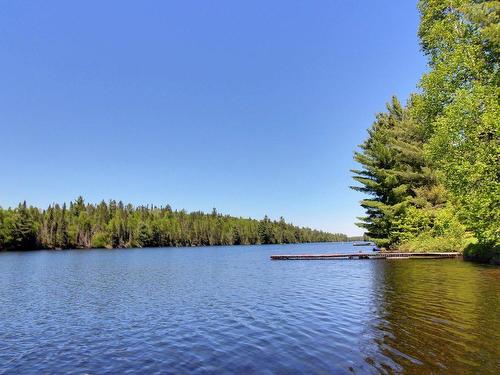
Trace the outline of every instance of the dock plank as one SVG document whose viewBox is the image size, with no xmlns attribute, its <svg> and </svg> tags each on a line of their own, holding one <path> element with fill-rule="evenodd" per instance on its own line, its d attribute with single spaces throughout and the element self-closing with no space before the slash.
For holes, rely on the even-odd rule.
<svg viewBox="0 0 500 375">
<path fill-rule="evenodd" d="M 395 259 L 399 258 L 404 259 L 430 259 L 453 258 L 459 257 L 461 254 L 457 252 L 441 252 L 419 253 L 389 252 L 365 253 L 340 253 L 318 254 L 287 254 L 271 255 L 271 260 L 330 260 L 353 259 Z"/>
</svg>

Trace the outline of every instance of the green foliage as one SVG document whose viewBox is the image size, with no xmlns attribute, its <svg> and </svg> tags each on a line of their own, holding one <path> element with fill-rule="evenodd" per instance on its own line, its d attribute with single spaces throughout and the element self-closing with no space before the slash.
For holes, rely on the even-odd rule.
<svg viewBox="0 0 500 375">
<path fill-rule="evenodd" d="M 500 245 L 491 243 L 470 243 L 464 251 L 464 258 L 468 260 L 484 263 L 488 263 L 498 265 L 500 265 Z"/>
<path fill-rule="evenodd" d="M 438 163 L 443 172 L 444 183 L 456 200 L 462 217 L 467 225 L 481 242 L 498 242 L 500 238 L 500 114 L 499 96 L 489 88 L 476 86 L 469 92 L 458 90 L 454 101 L 447 106 L 440 117 L 434 122 L 435 130 L 427 148 L 430 157 Z"/>
<path fill-rule="evenodd" d="M 447 207 L 439 209 L 425 209 L 414 207 L 409 207 L 406 211 L 404 216 L 398 226 L 405 229 L 402 236 L 399 248 L 402 251 L 416 252 L 427 251 L 462 251 L 468 243 L 472 240 L 467 233 L 464 225 L 460 223 L 454 209 L 449 204 Z"/>
<path fill-rule="evenodd" d="M 411 108 L 403 108 L 397 99 L 393 98 L 392 103 L 387 106 L 387 112 L 378 114 L 375 122 L 369 130 L 367 139 L 360 147 L 362 151 L 355 153 L 355 158 L 362 166 L 362 170 L 354 170 L 354 179 L 362 185 L 352 188 L 368 194 L 372 197 L 361 202 L 367 213 L 359 225 L 367 230 L 367 235 L 380 246 L 403 249 L 410 241 L 414 243 L 423 242 L 425 236 L 425 245 L 420 250 L 435 250 L 449 239 L 451 232 L 458 237 L 445 245 L 452 245 L 456 251 L 462 249 L 465 231 L 451 211 L 446 209 L 446 191 L 439 182 L 436 172 L 424 155 L 424 146 L 426 137 L 425 130 L 414 118 Z M 454 223 L 445 228 L 443 219 L 447 218 Z M 454 227 L 453 231 L 447 227 Z"/>
<path fill-rule="evenodd" d="M 37 248 L 38 244 L 37 234 L 38 226 L 36 219 L 39 217 L 33 208 L 28 208 L 25 201 L 14 210 L 0 211 L 0 250 L 4 248 L 9 248 L 14 250 L 19 249 L 29 250 Z"/>
<path fill-rule="evenodd" d="M 398 247 L 403 250 L 460 250 L 472 240 L 467 231 L 472 231 L 476 239 L 487 248 L 496 248 L 500 240 L 500 77 L 499 73 L 500 31 L 500 1 L 445 0 L 419 0 L 421 18 L 419 34 L 423 51 L 429 58 L 429 70 L 420 81 L 421 93 L 412 97 L 407 108 L 403 108 L 394 100 L 387 113 L 378 114 L 367 139 L 354 159 L 364 167 L 355 173 L 355 178 L 361 185 L 353 188 L 373 196 L 361 202 L 367 213 L 360 225 L 367 229 L 367 234 L 383 246 Z"/>
<path fill-rule="evenodd" d="M 393 136 L 392 131 L 397 124 L 403 122 L 403 109 L 398 100 L 394 97 L 392 103 L 387 106 L 387 113 L 379 113 L 373 125 L 368 131 L 368 139 L 360 146 L 361 151 L 355 153 L 354 159 L 363 166 L 363 170 L 353 170 L 354 178 L 361 186 L 351 186 L 354 189 L 368 194 L 372 197 L 362 200 L 361 205 L 366 211 L 367 216 L 359 218 L 361 222 L 357 225 L 367 230 L 367 235 L 381 246 L 386 246 L 390 243 L 389 236 L 391 229 L 391 216 L 395 214 L 396 204 L 400 202 L 399 195 L 403 192 L 396 190 L 401 186 L 396 175 L 392 173 L 396 164 L 397 151 L 388 146 Z"/>
<path fill-rule="evenodd" d="M 38 248 L 50 249 L 83 248 L 118 248 L 141 247 L 179 246 L 229 245 L 240 244 L 272 244 L 310 242 L 346 241 L 348 236 L 341 234 L 333 234 L 306 228 L 300 228 L 287 223 L 282 217 L 279 221 L 272 221 L 267 216 L 261 221 L 251 219 L 239 218 L 219 214 L 215 210 L 210 214 L 199 212 L 172 211 L 171 207 L 142 206 L 136 207 L 113 201 L 96 204 L 85 204 L 84 199 L 80 197 L 67 207 L 54 204 L 43 210 L 22 204 L 14 209 L 0 210 L 0 250 L 26 250 Z"/>
<path fill-rule="evenodd" d="M 91 245 L 90 247 L 95 248 L 105 248 L 109 242 L 109 237 L 107 233 L 103 232 L 97 232 L 92 236 Z"/>
<path fill-rule="evenodd" d="M 424 51 L 429 57 L 430 71 L 421 79 L 422 94 L 416 107 L 417 118 L 426 127 L 429 140 L 426 146 L 427 155 L 440 170 L 443 182 L 459 209 L 462 220 L 482 243 L 498 243 L 500 239 L 500 92 L 499 84 L 500 1 L 441 0 L 419 2 L 422 19 L 420 29 L 420 35 Z"/>
</svg>

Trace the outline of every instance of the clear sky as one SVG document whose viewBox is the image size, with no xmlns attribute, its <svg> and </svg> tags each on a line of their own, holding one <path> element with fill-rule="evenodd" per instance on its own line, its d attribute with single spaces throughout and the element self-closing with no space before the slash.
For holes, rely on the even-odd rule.
<svg viewBox="0 0 500 375">
<path fill-rule="evenodd" d="M 133 203 L 171 204 L 175 208 L 209 211 L 215 206 L 220 212 L 244 217 L 283 216 L 292 223 L 332 231 L 359 234 L 354 218 L 362 214 L 359 192 L 350 191 L 353 150 L 365 137 L 377 111 L 382 111 L 393 93 L 405 101 L 426 68 L 417 40 L 418 14 L 415 0 L 339 1 L 267 1 L 86 1 L 3 1 L 0 10 L 0 205 L 6 207 L 26 199 L 31 204 L 45 206 L 52 202 L 68 201 L 82 195 L 91 203 L 112 198 Z"/>
</svg>

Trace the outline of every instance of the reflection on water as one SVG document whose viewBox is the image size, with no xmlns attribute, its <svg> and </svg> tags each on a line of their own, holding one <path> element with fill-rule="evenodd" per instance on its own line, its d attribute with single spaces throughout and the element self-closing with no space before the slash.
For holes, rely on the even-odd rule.
<svg viewBox="0 0 500 375">
<path fill-rule="evenodd" d="M 500 374 L 500 268 L 471 264 L 456 260 L 362 260 L 328 261 L 269 261 L 269 254 L 362 251 L 347 244 L 308 244 L 304 245 L 170 249 L 104 250 L 57 252 L 0 253 L 0 373 L 123 373 L 127 372 L 174 373 L 403 373 Z"/>
<path fill-rule="evenodd" d="M 377 307 L 376 318 L 372 320 L 367 328 L 373 335 L 374 345 L 368 345 L 366 361 L 382 372 L 393 370 L 408 373 L 436 373 L 443 372 L 456 374 L 465 373 L 498 373 L 500 366 L 500 268 L 480 266 L 456 260 L 379 261 L 380 270 L 376 274 L 374 303 Z"/>
</svg>

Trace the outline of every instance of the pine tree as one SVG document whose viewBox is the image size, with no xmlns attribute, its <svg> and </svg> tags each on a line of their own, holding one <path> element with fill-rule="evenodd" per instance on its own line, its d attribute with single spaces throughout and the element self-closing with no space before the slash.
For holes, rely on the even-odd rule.
<svg viewBox="0 0 500 375">
<path fill-rule="evenodd" d="M 464 231 L 454 216 L 453 210 L 448 209 L 451 203 L 447 202 L 447 194 L 443 186 L 439 183 L 437 173 L 425 155 L 426 132 L 424 127 L 413 118 L 411 101 L 408 108 L 403 108 L 397 99 L 393 98 L 385 113 L 378 114 L 375 122 L 369 132 L 369 138 L 360 146 L 362 151 L 355 153 L 355 158 L 362 166 L 362 170 L 352 170 L 355 174 L 354 179 L 362 185 L 352 188 L 372 196 L 362 201 L 361 205 L 366 209 L 367 214 L 359 225 L 367 230 L 367 235 L 381 246 L 398 247 L 419 238 L 424 234 L 428 236 L 427 240 L 437 246 L 444 242 L 444 237 L 453 233 L 457 238 L 453 245 L 460 247 L 465 235 Z M 445 215 L 453 225 L 445 233 L 433 230 L 439 220 L 444 220 Z"/>
<path fill-rule="evenodd" d="M 402 122 L 403 108 L 395 96 L 387 107 L 387 112 L 377 114 L 376 120 L 368 132 L 368 138 L 360 147 L 361 151 L 355 152 L 354 159 L 362 166 L 362 170 L 351 170 L 355 174 L 354 179 L 362 186 L 352 186 L 352 189 L 365 193 L 372 196 L 361 201 L 361 206 L 366 210 L 366 216 L 358 218 L 362 221 L 358 225 L 367 230 L 367 235 L 381 246 L 386 246 L 390 245 L 391 222 L 396 204 L 400 202 L 398 191 L 392 190 L 400 186 L 393 171 L 397 163 L 397 156 L 395 150 L 390 146 L 393 136 L 392 132 L 397 123 Z"/>
</svg>

